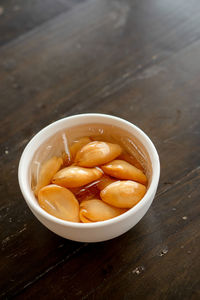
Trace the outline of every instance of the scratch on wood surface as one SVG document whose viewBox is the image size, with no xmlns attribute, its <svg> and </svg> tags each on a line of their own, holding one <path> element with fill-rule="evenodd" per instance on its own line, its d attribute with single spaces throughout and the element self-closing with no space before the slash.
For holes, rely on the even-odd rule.
<svg viewBox="0 0 200 300">
<path fill-rule="evenodd" d="M 37 276 L 31 281 L 30 281 L 25 285 L 23 287 L 20 291 L 17 292 L 17 294 L 21 293 L 22 291 L 37 281 L 51 271 L 57 267 L 61 265 L 75 255 L 84 248 L 88 246 L 88 243 L 84 243 L 86 244 L 81 245 L 79 248 L 75 249 L 72 253 L 68 255 L 60 261 L 55 264 L 51 266 L 43 272 Z"/>
<path fill-rule="evenodd" d="M 17 257 L 21 257 L 27 254 L 28 250 L 28 248 L 26 248 L 21 250 L 20 250 L 16 252 L 15 253 L 15 249 L 13 249 L 14 252 L 8 255 L 5 256 L 8 258 L 9 258 L 13 259 Z"/>
<path fill-rule="evenodd" d="M 24 146 L 29 140 L 30 139 L 26 138 L 24 139 L 18 143 L 18 148 L 20 148 Z"/>
<path fill-rule="evenodd" d="M 131 74 L 130 72 L 126 72 L 122 75 L 122 79 L 123 77 L 124 79 L 129 77 Z"/>
<path fill-rule="evenodd" d="M 27 225 L 25 223 L 23 227 L 23 228 L 15 233 L 11 235 L 10 235 L 3 239 L 1 243 L 2 247 L 2 250 L 4 250 L 9 242 L 10 242 L 10 240 L 16 237 L 17 237 L 23 232 L 27 229 Z"/>
<path fill-rule="evenodd" d="M 128 16 L 130 10 L 130 6 L 127 3 L 123 2 L 115 2 L 114 5 L 114 10 L 110 13 L 110 17 L 115 21 L 117 21 L 114 24 L 114 29 L 118 29 L 123 27 L 126 24 Z"/>
<path fill-rule="evenodd" d="M 13 295 L 14 298 L 16 296 L 23 292 L 23 290 L 24 290 L 31 285 L 37 281 L 45 275 L 50 271 L 57 267 L 68 260 L 70 258 L 79 252 L 79 251 L 89 245 L 86 243 L 82 245 L 80 245 L 82 246 L 76 249 L 70 254 L 68 255 L 60 261 L 58 262 L 54 265 L 45 270 L 45 271 L 37 276 L 31 281 L 30 281 L 20 289 L 14 294 Z M 12 290 L 12 288 L 6 291 L 1 294 L 0 295 L 0 299 L 4 297 L 7 293 L 9 294 Z"/>
<path fill-rule="evenodd" d="M 177 138 L 177 135 L 173 135 L 175 136 L 172 136 L 164 140 L 163 143 L 167 143 L 171 142 Z"/>
<path fill-rule="evenodd" d="M 161 72 L 165 71 L 164 67 L 163 67 L 159 65 L 154 65 L 146 69 L 135 78 L 135 80 L 141 80 L 148 79 L 157 75 Z"/>
</svg>

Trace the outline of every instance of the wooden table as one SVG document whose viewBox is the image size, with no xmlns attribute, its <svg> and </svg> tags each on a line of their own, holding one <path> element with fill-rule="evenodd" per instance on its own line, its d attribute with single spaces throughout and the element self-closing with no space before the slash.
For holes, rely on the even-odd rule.
<svg viewBox="0 0 200 300">
<path fill-rule="evenodd" d="M 0 298 L 5 299 L 194 299 L 200 299 L 200 261 L 199 257 L 200 235 L 199 219 L 200 207 L 200 7 L 199 0 L 164 0 L 74 0 L 30 0 L 0 1 L 0 144 L 1 150 L 0 171 L 0 250 Z M 19 189 L 17 175 L 18 162 L 23 149 L 32 136 L 48 124 L 62 117 L 85 112 L 107 113 L 124 118 L 140 127 L 148 134 L 158 149 L 161 162 L 161 177 L 158 191 L 152 206 L 144 218 L 130 231 L 118 238 L 105 242 L 93 244 L 78 243 L 63 239 L 49 231 L 37 221 L 28 208 Z"/>
</svg>

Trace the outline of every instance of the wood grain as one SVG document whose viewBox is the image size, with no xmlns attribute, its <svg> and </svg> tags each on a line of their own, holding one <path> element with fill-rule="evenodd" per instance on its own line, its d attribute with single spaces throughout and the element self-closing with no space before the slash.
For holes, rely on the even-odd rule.
<svg viewBox="0 0 200 300">
<path fill-rule="evenodd" d="M 27 1 L 21 0 L 1 0 L 0 5 L 1 9 L 0 18 L 0 46 L 5 44 L 20 36 L 38 26 L 46 22 L 64 12 L 69 11 L 81 2 L 84 2 L 84 0 L 65 0 L 61 1 L 57 0 L 42 0 L 44 1 L 36 0 L 31 0 Z"/>
<path fill-rule="evenodd" d="M 12 0 L 0 4 L 4 9 L 4 14 L 0 16 L 0 169 L 0 190 L 1 194 L 0 209 L 0 298 L 32 299 L 38 297 L 45 299 L 59 297 L 63 299 L 162 299 L 199 299 L 199 293 L 199 199 L 200 131 L 200 84 L 200 3 L 196 0 L 137 1 L 123 0 L 50 1 L 48 7 L 47 2 L 18 0 L 15 5 L 20 6 L 20 12 L 14 13 Z M 30 138 L 46 125 L 62 117 L 85 112 L 98 112 L 112 114 L 126 119 L 137 125 L 148 134 L 157 147 L 161 161 L 161 179 L 156 198 L 148 213 L 139 224 L 121 237 L 104 243 L 92 244 L 83 244 L 65 240 L 55 235 L 42 226 L 31 213 L 25 203 L 18 186 L 17 169 L 21 152 Z"/>
</svg>

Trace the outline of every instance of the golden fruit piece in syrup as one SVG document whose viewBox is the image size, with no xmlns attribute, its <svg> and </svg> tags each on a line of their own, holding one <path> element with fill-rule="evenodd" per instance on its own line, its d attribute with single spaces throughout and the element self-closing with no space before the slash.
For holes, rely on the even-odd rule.
<svg viewBox="0 0 200 300">
<path fill-rule="evenodd" d="M 74 222 L 79 222 L 79 204 L 72 192 L 65 188 L 55 185 L 49 185 L 44 187 L 39 191 L 38 196 L 38 200 L 39 204 L 45 211 L 54 216 L 60 219 L 61 219 Z"/>
<path fill-rule="evenodd" d="M 72 146 L 70 147 L 70 151 L 72 158 L 73 159 L 74 159 L 77 153 L 82 147 L 91 142 L 91 139 L 88 137 L 83 137 L 73 142 Z"/>
<path fill-rule="evenodd" d="M 121 160 L 115 160 L 105 165 L 101 166 L 102 170 L 107 174 L 116 178 L 121 179 L 131 180 L 139 182 L 143 184 L 146 184 L 147 182 L 147 178 L 143 172 L 137 168 L 125 161 Z"/>
<path fill-rule="evenodd" d="M 83 186 L 96 180 L 100 178 L 103 174 L 103 173 L 100 169 L 96 168 L 84 168 L 77 166 L 70 166 L 60 170 L 60 171 L 55 174 L 52 180 L 52 183 L 62 186 L 70 188 L 78 187 Z"/>
<path fill-rule="evenodd" d="M 114 182 L 116 182 L 116 180 L 104 175 L 104 176 L 100 178 L 98 184 L 97 182 L 97 186 L 99 190 L 103 190 L 105 187 Z"/>
<path fill-rule="evenodd" d="M 100 196 L 103 201 L 115 207 L 124 208 L 130 208 L 137 204 L 143 197 L 145 195 L 146 191 L 146 187 L 143 185 L 139 183 L 133 181 L 127 180 L 129 181 L 119 181 L 112 183 L 100 192 Z"/>
<path fill-rule="evenodd" d="M 75 161 L 79 166 L 86 167 L 92 167 L 104 164 L 114 159 L 120 155 L 122 151 L 122 148 L 117 144 L 112 144 L 112 143 L 93 141 L 95 142 L 91 142 L 83 147 L 79 152 L 78 150 L 76 157 L 75 156 Z"/>
<path fill-rule="evenodd" d="M 140 162 L 132 155 L 125 151 L 123 151 L 121 155 L 117 158 L 120 160 L 123 160 L 128 162 L 129 163 L 142 171 L 144 171 L 144 169 Z"/>
<path fill-rule="evenodd" d="M 101 200 L 97 199 L 94 199 L 90 200 L 82 201 L 80 205 L 80 219 L 83 223 L 87 223 L 101 221 L 107 220 L 115 217 L 127 211 L 126 209 L 122 209 L 114 207 L 111 206 L 105 203 Z"/>
<path fill-rule="evenodd" d="M 58 157 L 54 156 L 47 161 L 42 164 L 41 168 L 39 173 L 38 180 L 37 184 L 34 190 L 34 192 L 36 196 L 38 195 L 38 191 L 43 187 L 49 184 L 50 184 L 51 181 L 53 177 L 60 169 L 63 163 L 63 159 L 60 157 Z"/>
</svg>

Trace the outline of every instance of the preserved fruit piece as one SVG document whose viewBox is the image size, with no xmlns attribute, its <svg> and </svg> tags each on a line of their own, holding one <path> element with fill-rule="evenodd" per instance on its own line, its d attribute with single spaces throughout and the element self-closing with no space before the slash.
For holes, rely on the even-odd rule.
<svg viewBox="0 0 200 300">
<path fill-rule="evenodd" d="M 147 183 L 147 179 L 145 175 L 142 171 L 125 161 L 121 160 L 115 160 L 111 162 L 106 164 L 106 165 L 101 166 L 102 170 L 107 174 L 113 177 L 120 179 L 124 179 L 131 180 L 139 182 L 143 184 L 145 184 Z"/>
<path fill-rule="evenodd" d="M 51 181 L 53 177 L 60 169 L 63 163 L 63 159 L 60 157 L 58 157 L 54 156 L 47 161 L 42 164 L 39 174 L 37 184 L 34 190 L 35 195 L 37 196 L 39 190 L 43 187 L 49 184 L 50 184 Z"/>
<path fill-rule="evenodd" d="M 143 185 L 139 183 L 133 181 L 127 180 L 129 181 L 119 181 L 112 183 L 100 192 L 100 196 L 103 201 L 113 206 L 121 208 L 130 208 L 137 204 L 143 197 L 145 195 L 146 191 L 146 187 Z"/>
<path fill-rule="evenodd" d="M 70 147 L 70 151 L 72 158 L 73 159 L 74 159 L 77 153 L 82 147 L 91 142 L 91 139 L 88 137 L 83 137 L 73 142 L 72 146 Z"/>
<path fill-rule="evenodd" d="M 78 187 L 83 186 L 96 180 L 100 178 L 103 174 L 103 173 L 100 169 L 94 168 L 84 168 L 76 166 L 70 166 L 60 170 L 60 171 L 55 174 L 52 180 L 52 183 L 62 186 L 70 188 Z"/>
<path fill-rule="evenodd" d="M 122 151 L 122 148 L 117 144 L 112 144 L 112 143 L 93 141 L 95 142 L 91 142 L 83 147 L 79 152 L 78 150 L 76 157 L 75 156 L 75 161 L 79 166 L 86 167 L 92 167 L 104 164 L 114 159 L 120 155 Z"/>
<path fill-rule="evenodd" d="M 116 180 L 104 175 L 104 176 L 100 178 L 98 184 L 97 182 L 97 186 L 99 190 L 103 190 L 105 187 L 114 182 L 116 182 Z"/>
<path fill-rule="evenodd" d="M 55 185 L 49 185 L 45 187 L 44 187 L 39 191 L 38 196 L 38 200 L 40 205 L 45 211 L 54 216 L 61 219 L 74 222 L 79 222 L 79 204 L 72 192 L 65 188 Z"/>
<path fill-rule="evenodd" d="M 89 200 L 83 201 L 80 205 L 80 220 L 85 223 L 87 223 L 101 221 L 107 220 L 115 217 L 125 212 L 127 210 L 123 209 L 118 209 L 120 208 L 113 207 L 105 203 L 101 200 L 97 199 L 91 199 L 93 200 Z"/>
<path fill-rule="evenodd" d="M 122 160 L 126 161 L 137 168 L 144 172 L 144 169 L 141 163 L 132 155 L 125 151 L 123 151 L 121 155 L 117 158 L 120 160 Z"/>
</svg>

